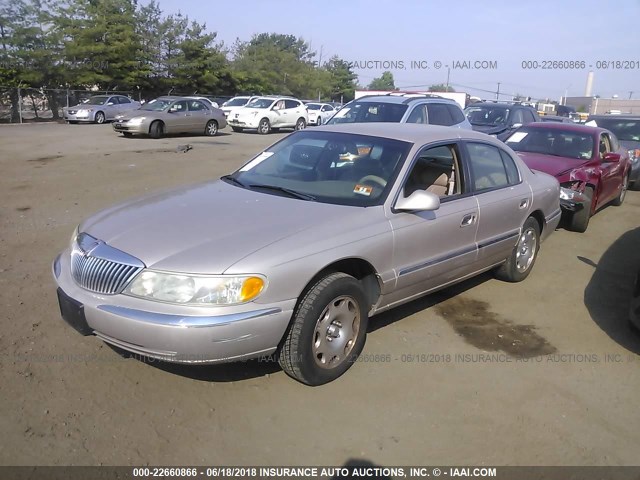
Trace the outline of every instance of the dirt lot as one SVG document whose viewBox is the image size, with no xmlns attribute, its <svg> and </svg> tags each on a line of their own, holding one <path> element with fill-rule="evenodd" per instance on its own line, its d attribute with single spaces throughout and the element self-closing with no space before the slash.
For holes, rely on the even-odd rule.
<svg viewBox="0 0 640 480">
<path fill-rule="evenodd" d="M 115 135 L 109 126 L 26 125 L 0 127 L 0 299 L 2 307 L 0 318 L 0 465 L 281 464 L 341 465 L 354 458 L 384 465 L 420 464 L 519 465 L 631 465 L 638 464 L 640 376 L 640 338 L 626 325 L 633 274 L 640 265 L 640 192 L 630 192 L 623 207 L 609 207 L 597 214 L 584 235 L 558 229 L 543 246 L 532 275 L 522 284 L 504 284 L 487 275 L 374 318 L 362 360 L 337 382 L 311 389 L 293 381 L 271 363 L 258 362 L 210 367 L 188 368 L 124 358 L 94 337 L 83 337 L 64 324 L 59 315 L 50 265 L 82 218 L 115 202 L 147 192 L 195 182 L 230 172 L 253 154 L 282 135 L 227 134 L 212 138 L 128 139 Z M 189 143 L 194 150 L 176 154 L 176 146 Z"/>
</svg>

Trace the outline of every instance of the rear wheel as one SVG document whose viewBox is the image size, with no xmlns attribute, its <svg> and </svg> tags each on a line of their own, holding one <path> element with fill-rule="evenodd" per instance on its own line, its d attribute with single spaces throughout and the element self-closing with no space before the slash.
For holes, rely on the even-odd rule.
<svg viewBox="0 0 640 480">
<path fill-rule="evenodd" d="M 627 174 L 623 179 L 621 191 L 620 191 L 618 196 L 613 200 L 612 205 L 617 206 L 621 206 L 624 202 L 629 185 L 629 174 Z"/>
<path fill-rule="evenodd" d="M 301 118 L 298 119 L 295 126 L 295 130 L 301 130 L 305 128 L 306 128 L 306 123 L 305 119 L 301 117 Z"/>
<path fill-rule="evenodd" d="M 495 272 L 495 276 L 502 280 L 510 282 L 518 282 L 524 280 L 530 273 L 536 260 L 540 241 L 540 227 L 537 220 L 532 217 L 528 217 L 524 224 L 518 242 L 507 261 L 498 268 Z"/>
<path fill-rule="evenodd" d="M 257 129 L 259 134 L 266 134 L 270 133 L 271 129 L 270 121 L 266 118 L 264 118 L 259 121 L 258 129 Z"/>
<path fill-rule="evenodd" d="M 157 139 L 161 138 L 164 134 L 164 126 L 162 122 L 160 121 L 154 121 L 151 125 L 150 127 L 149 134 L 151 138 Z"/>
<path fill-rule="evenodd" d="M 570 218 L 568 226 L 569 230 L 576 232 L 582 233 L 586 231 L 590 220 L 592 207 L 593 191 L 593 187 L 586 187 L 584 193 L 585 197 L 587 197 L 587 201 L 584 202 L 583 208 L 573 213 Z"/>
<path fill-rule="evenodd" d="M 336 379 L 352 366 L 364 346 L 368 321 L 366 297 L 359 281 L 353 277 L 344 273 L 336 272 L 323 277 L 304 293 L 294 312 L 292 323 L 285 337 L 279 352 L 279 363 L 286 373 L 297 380 L 308 385 L 320 385 Z"/>
<path fill-rule="evenodd" d="M 207 124 L 205 130 L 205 134 L 208 136 L 214 136 L 217 134 L 218 130 L 218 123 L 214 120 L 210 120 Z"/>
<path fill-rule="evenodd" d="M 98 111 L 95 116 L 95 123 L 99 124 L 103 124 L 105 122 L 106 118 L 104 113 L 100 111 Z"/>
</svg>

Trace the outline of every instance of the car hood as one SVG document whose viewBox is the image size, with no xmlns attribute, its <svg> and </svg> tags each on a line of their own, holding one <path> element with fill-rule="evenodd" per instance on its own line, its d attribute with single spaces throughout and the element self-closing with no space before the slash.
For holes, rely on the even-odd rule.
<svg viewBox="0 0 640 480">
<path fill-rule="evenodd" d="M 499 125 L 495 126 L 489 125 L 476 125 L 472 124 L 472 129 L 479 132 L 484 133 L 491 135 L 499 134 L 507 129 L 506 125 Z"/>
<path fill-rule="evenodd" d="M 557 177 L 588 162 L 585 160 L 535 153 L 527 152 L 516 152 L 517 154 L 526 164 L 530 169 L 541 171 L 551 175 Z"/>
<path fill-rule="evenodd" d="M 620 145 L 624 148 L 628 150 L 633 149 L 640 149 L 640 141 L 626 140 L 619 140 Z"/>
<path fill-rule="evenodd" d="M 143 116 L 147 118 L 160 118 L 167 114 L 164 112 L 159 112 L 147 110 L 133 109 L 117 116 L 117 119 L 125 121 L 129 120 L 135 117 Z"/>
<path fill-rule="evenodd" d="M 142 260 L 147 267 L 168 271 L 199 273 L 222 273 L 235 263 L 263 248 L 312 229 L 318 229 L 317 239 L 331 237 L 331 226 L 336 224 L 336 218 L 340 218 L 341 234 L 347 225 L 357 229 L 363 221 L 362 208 L 306 201 L 257 192 L 230 185 L 223 181 L 216 181 L 149 196 L 109 208 L 95 215 L 80 225 L 80 230 Z"/>
<path fill-rule="evenodd" d="M 64 107 L 65 109 L 70 110 L 87 109 L 104 107 L 106 105 L 97 105 L 81 104 L 77 104 L 77 105 L 66 107 Z"/>
</svg>

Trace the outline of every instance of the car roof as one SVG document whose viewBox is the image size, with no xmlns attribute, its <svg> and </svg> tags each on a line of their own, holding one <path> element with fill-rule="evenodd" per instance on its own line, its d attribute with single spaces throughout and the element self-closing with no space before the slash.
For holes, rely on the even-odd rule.
<svg viewBox="0 0 640 480">
<path fill-rule="evenodd" d="M 354 100 L 353 103 L 364 101 L 371 102 L 371 101 L 383 103 L 406 104 L 422 101 L 433 102 L 442 102 L 452 104 L 458 104 L 454 100 L 434 95 L 430 96 L 424 95 L 419 96 L 385 95 L 367 95 Z"/>
<path fill-rule="evenodd" d="M 586 133 L 591 135 L 602 132 L 607 131 L 607 130 L 599 127 L 595 127 L 572 123 L 550 122 L 531 122 L 520 128 L 532 129 L 531 128 L 537 129 L 556 130 L 570 131 L 578 133 Z"/>
<path fill-rule="evenodd" d="M 377 122 L 366 122 L 362 123 L 354 123 L 325 125 L 314 127 L 312 131 L 342 132 L 359 135 L 367 135 L 393 139 L 414 143 L 421 144 L 444 140 L 455 140 L 460 139 L 481 140 L 487 142 L 504 146 L 504 144 L 492 137 L 482 133 L 471 130 L 433 125 L 419 124 Z"/>
<path fill-rule="evenodd" d="M 486 101 L 481 102 L 476 102 L 467 106 L 467 108 L 481 106 L 488 106 L 500 108 L 525 108 L 535 110 L 534 108 L 528 105 L 523 105 L 518 103 L 496 102 Z"/>
<path fill-rule="evenodd" d="M 587 121 L 591 120 L 606 119 L 611 119 L 634 120 L 640 120 L 640 115 L 622 114 L 611 114 L 607 115 L 589 115 Z"/>
</svg>

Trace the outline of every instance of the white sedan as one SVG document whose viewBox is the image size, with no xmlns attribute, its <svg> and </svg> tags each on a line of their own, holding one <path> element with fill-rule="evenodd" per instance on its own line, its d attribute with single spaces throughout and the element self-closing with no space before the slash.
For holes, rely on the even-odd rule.
<svg viewBox="0 0 640 480">
<path fill-rule="evenodd" d="M 309 125 L 321 125 L 323 124 L 336 113 L 337 110 L 331 105 L 326 103 L 307 103 L 306 105 L 308 112 L 309 121 Z"/>
</svg>

